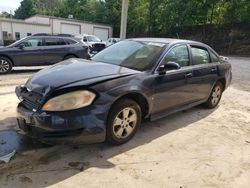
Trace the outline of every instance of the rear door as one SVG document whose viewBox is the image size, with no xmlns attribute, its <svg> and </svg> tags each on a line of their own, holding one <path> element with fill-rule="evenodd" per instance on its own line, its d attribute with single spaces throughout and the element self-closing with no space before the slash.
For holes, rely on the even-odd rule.
<svg viewBox="0 0 250 188">
<path fill-rule="evenodd" d="M 69 45 L 61 38 L 53 37 L 48 37 L 44 39 L 44 46 L 43 50 L 44 52 L 46 63 L 47 64 L 53 64 L 63 60 L 63 59 L 67 54 L 69 49 Z"/>
<path fill-rule="evenodd" d="M 195 94 L 194 97 L 198 100 L 206 100 L 208 97 L 213 86 L 213 85 L 218 78 L 218 70 L 217 65 L 218 67 L 218 62 L 215 62 L 211 61 L 210 55 L 208 49 L 204 47 L 195 45 L 190 45 L 191 58 L 191 62 L 193 69 L 193 78 L 190 84 L 190 88 L 192 88 Z"/>
</svg>

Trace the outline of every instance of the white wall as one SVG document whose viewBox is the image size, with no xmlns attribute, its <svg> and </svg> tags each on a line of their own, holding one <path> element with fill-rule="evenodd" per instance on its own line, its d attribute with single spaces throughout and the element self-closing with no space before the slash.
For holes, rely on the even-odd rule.
<svg viewBox="0 0 250 188">
<path fill-rule="evenodd" d="M 70 21 L 61 19 L 51 18 L 51 23 L 53 23 L 53 33 L 61 33 L 61 25 L 63 24 L 67 24 L 80 25 L 81 34 L 94 34 L 94 27 L 104 28 L 109 29 L 109 37 L 112 37 L 112 27 L 103 25 L 88 23 L 84 23 L 73 21 L 75 20 Z M 77 32 L 76 34 L 78 34 Z"/>
<path fill-rule="evenodd" d="M 109 31 L 109 37 L 112 37 L 112 28 L 113 27 L 100 24 L 89 23 L 72 20 L 64 19 L 49 17 L 45 17 L 37 15 L 37 16 L 30 17 L 23 21 L 12 19 L 14 20 L 8 19 L 0 19 L 0 42 L 1 44 L 2 36 L 2 31 L 7 31 L 7 32 L 12 34 L 14 41 L 15 39 L 15 32 L 19 32 L 20 34 L 20 38 L 26 37 L 28 32 L 29 33 L 33 34 L 38 33 L 61 33 L 62 29 L 62 24 L 68 24 L 75 25 L 80 27 L 80 33 L 83 34 L 94 34 L 94 28 L 96 27 L 106 29 L 110 30 Z"/>
<path fill-rule="evenodd" d="M 2 22 L 2 31 L 7 31 L 7 32 L 12 34 L 13 31 L 13 38 L 15 41 L 15 32 L 19 32 L 20 34 L 20 38 L 26 37 L 27 35 L 27 33 L 35 34 L 36 33 L 50 33 L 50 26 L 37 25 L 29 24 L 20 23 L 12 22 Z"/>
<path fill-rule="evenodd" d="M 2 22 L 0 20 L 0 45 L 3 45 L 2 30 Z"/>
<path fill-rule="evenodd" d="M 50 18 L 46 17 L 35 16 L 25 19 L 25 22 L 37 23 L 44 24 L 50 24 Z"/>
</svg>

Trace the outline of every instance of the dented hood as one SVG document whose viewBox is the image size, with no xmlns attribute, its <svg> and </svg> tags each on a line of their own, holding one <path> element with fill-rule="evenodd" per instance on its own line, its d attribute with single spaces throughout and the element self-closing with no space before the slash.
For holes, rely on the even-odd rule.
<svg viewBox="0 0 250 188">
<path fill-rule="evenodd" d="M 35 74 L 27 81 L 26 85 L 27 89 L 41 94 L 45 94 L 53 89 L 57 89 L 69 85 L 77 85 L 77 81 L 81 85 L 87 86 L 91 84 L 98 83 L 103 81 L 134 74 L 139 73 L 138 71 L 118 66 L 105 63 L 91 61 L 87 60 L 73 58 L 68 60 L 67 60 L 50 67 L 44 69 Z"/>
</svg>

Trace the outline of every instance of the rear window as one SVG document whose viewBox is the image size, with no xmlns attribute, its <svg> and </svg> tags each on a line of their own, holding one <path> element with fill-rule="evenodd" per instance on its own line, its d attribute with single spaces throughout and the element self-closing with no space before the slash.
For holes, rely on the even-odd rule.
<svg viewBox="0 0 250 188">
<path fill-rule="evenodd" d="M 45 46 L 55 46 L 62 45 L 66 45 L 66 43 L 63 39 L 59 38 L 45 38 Z"/>
<path fill-rule="evenodd" d="M 192 59 L 193 65 L 196 65 L 209 63 L 209 54 L 207 50 L 202 48 L 195 47 L 191 47 Z"/>
</svg>

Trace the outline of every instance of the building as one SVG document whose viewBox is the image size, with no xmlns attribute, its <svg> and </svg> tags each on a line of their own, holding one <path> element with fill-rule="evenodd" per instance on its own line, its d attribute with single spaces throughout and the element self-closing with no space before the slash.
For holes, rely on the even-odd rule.
<svg viewBox="0 0 250 188">
<path fill-rule="evenodd" d="M 105 41 L 112 36 L 113 30 L 112 26 L 108 25 L 100 24 L 72 19 L 61 18 L 57 17 L 38 15 L 36 15 L 31 17 L 24 20 L 0 18 L 0 44 L 7 44 L 14 41 L 27 36 L 38 33 L 45 33 L 58 34 L 62 33 L 67 34 L 89 34 L 98 36 L 101 40 Z"/>
</svg>

